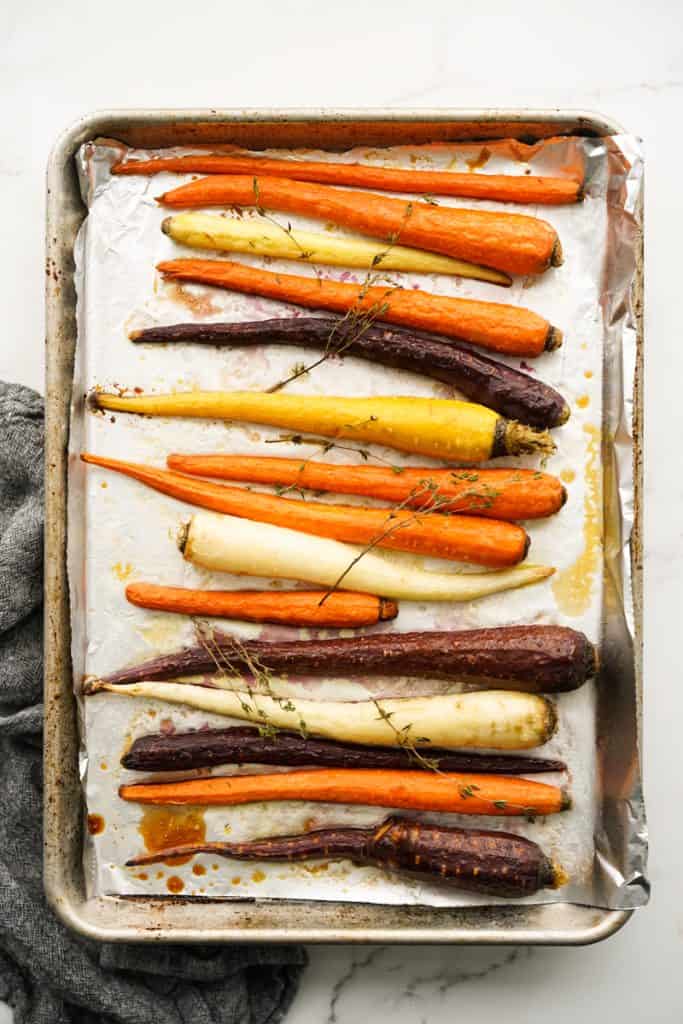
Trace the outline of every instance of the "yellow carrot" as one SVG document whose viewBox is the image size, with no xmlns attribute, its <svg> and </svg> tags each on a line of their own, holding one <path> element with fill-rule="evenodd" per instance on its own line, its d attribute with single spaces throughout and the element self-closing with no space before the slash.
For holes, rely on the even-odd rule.
<svg viewBox="0 0 683 1024">
<path fill-rule="evenodd" d="M 243 219 L 195 213 L 188 213 L 166 218 L 162 224 L 162 230 L 177 242 L 194 248 L 243 253 L 353 268 L 454 275 L 482 280 L 509 287 L 512 279 L 506 274 L 472 263 L 400 245 L 389 245 L 361 238 L 341 237 L 284 227 L 263 218 Z"/>
<path fill-rule="evenodd" d="M 103 393 L 94 394 L 95 404 L 103 409 L 149 415 L 241 420 L 334 437 L 379 444 L 452 462 L 478 463 L 499 455 L 513 455 L 528 452 L 551 453 L 554 446 L 549 434 L 506 419 L 480 405 L 446 399 L 377 396 L 364 398 L 253 392 L 198 392 L 126 396 Z"/>
</svg>

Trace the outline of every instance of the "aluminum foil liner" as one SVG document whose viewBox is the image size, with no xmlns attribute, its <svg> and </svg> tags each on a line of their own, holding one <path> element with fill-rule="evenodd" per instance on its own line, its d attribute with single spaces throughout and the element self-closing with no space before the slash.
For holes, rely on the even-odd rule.
<svg viewBox="0 0 683 1024">
<path fill-rule="evenodd" d="M 581 629 L 599 646 L 602 669 L 598 680 L 557 698 L 561 728 L 539 754 L 567 760 L 573 810 L 537 821 L 433 815 L 443 822 L 516 831 L 536 840 L 567 869 L 572 882 L 556 892 L 543 891 L 525 903 L 570 901 L 614 909 L 631 908 L 646 902 L 646 830 L 639 771 L 638 612 L 638 541 L 632 542 L 636 509 L 633 423 L 638 331 L 633 298 L 640 252 L 642 160 L 634 138 L 607 139 L 553 139 L 529 146 L 513 141 L 352 150 L 331 159 L 488 173 L 561 173 L 581 160 L 586 173 L 586 197 L 580 205 L 513 209 L 549 219 L 561 237 L 566 263 L 537 279 L 519 279 L 505 293 L 491 284 L 444 276 L 396 275 L 404 286 L 528 306 L 564 329 L 564 346 L 521 367 L 556 386 L 569 400 L 573 415 L 556 434 L 558 449 L 546 466 L 565 480 L 570 500 L 557 517 L 528 524 L 534 561 L 558 567 L 547 583 L 461 605 L 403 603 L 397 621 L 374 629 L 436 629 L 555 622 Z M 139 346 L 128 341 L 129 329 L 161 323 L 257 319 L 300 312 L 283 304 L 210 288 L 164 283 L 153 270 L 159 260 L 197 254 L 172 242 L 159 228 L 165 214 L 153 197 L 188 176 L 115 177 L 109 171 L 123 147 L 105 140 L 83 147 L 77 164 L 88 213 L 77 242 L 78 333 L 71 438 L 68 550 L 75 687 L 87 673 L 102 674 L 181 646 L 193 637 L 184 618 L 136 609 L 124 600 L 125 581 L 137 579 L 189 586 L 243 587 L 238 577 L 208 574 L 184 563 L 172 539 L 189 508 L 123 477 L 81 465 L 80 450 L 161 465 L 170 450 L 271 454 L 279 431 L 242 424 L 91 415 L 84 397 L 93 386 L 171 390 L 262 389 L 287 376 L 300 353 L 274 346 L 231 351 L 195 346 Z M 228 720 L 176 706 L 103 694 L 80 702 L 81 768 L 87 810 L 99 828 L 86 842 L 86 875 L 89 894 L 166 895 L 170 892 L 221 898 L 292 898 L 447 906 L 501 902 L 347 863 L 248 864 L 199 857 L 189 864 L 138 871 L 123 867 L 125 860 L 143 850 L 144 810 L 118 798 L 118 785 L 144 777 L 119 767 L 120 756 L 136 737 L 148 732 L 230 724 Z M 329 825 L 369 824 L 383 819 L 386 810 L 298 802 L 207 809 L 201 820 L 210 841 L 280 834 Z M 449 395 L 449 388 L 420 377 L 351 359 L 331 360 L 288 387 L 297 392 L 358 394 Z M 358 699 L 374 695 L 449 692 L 456 687 L 442 681 L 405 679 L 303 680 L 277 682 L 279 693 L 329 699 Z M 226 622 L 218 624 L 242 636 L 275 637 L 277 630 Z M 429 461 L 371 446 L 371 456 L 415 466 Z M 319 457 L 319 450 L 283 443 L 276 448 L 281 456 Z M 364 275 L 323 267 L 323 276 L 360 281 Z M 441 203 L 497 210 L 501 204 L 439 199 Z M 304 217 L 287 217 L 292 226 L 320 230 L 320 225 Z M 332 450 L 326 460 L 350 461 L 352 454 Z M 268 261 L 269 268 L 292 272 L 291 262 Z M 330 154 L 299 151 L 291 155 L 330 159 Z M 314 269 L 298 262 L 295 272 L 312 275 Z M 259 257 L 239 256 L 244 262 L 265 265 Z M 253 586 L 283 586 L 270 580 L 255 581 Z"/>
</svg>

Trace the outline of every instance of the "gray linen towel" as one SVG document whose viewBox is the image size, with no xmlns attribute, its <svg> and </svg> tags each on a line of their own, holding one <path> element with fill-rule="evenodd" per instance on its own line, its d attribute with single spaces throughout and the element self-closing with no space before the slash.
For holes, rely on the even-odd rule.
<svg viewBox="0 0 683 1024">
<path fill-rule="evenodd" d="M 283 1018 L 294 996 L 305 962 L 305 952 L 297 947 L 164 946 L 101 944 L 75 936 L 58 922 L 45 903 L 42 885 L 42 790 L 41 767 L 42 691 L 42 648 L 43 408 L 41 396 L 23 387 L 0 382 L 0 998 L 14 1007 L 16 1024 L 249 1024 L 273 1024 Z"/>
</svg>

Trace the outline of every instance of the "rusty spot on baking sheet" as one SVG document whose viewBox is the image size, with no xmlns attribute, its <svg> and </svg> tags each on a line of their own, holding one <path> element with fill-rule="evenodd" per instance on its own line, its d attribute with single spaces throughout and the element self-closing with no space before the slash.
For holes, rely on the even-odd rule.
<svg viewBox="0 0 683 1024">
<path fill-rule="evenodd" d="M 182 808 L 156 807 L 152 806 L 145 809 L 138 827 L 139 832 L 143 838 L 147 850 L 152 853 L 171 847 L 200 843 L 205 840 L 206 828 L 203 811 L 193 808 L 188 809 Z M 162 863 L 175 866 L 186 863 L 191 859 L 191 855 L 169 858 Z"/>
<path fill-rule="evenodd" d="M 571 566 L 558 572 L 551 583 L 552 589 L 559 610 L 568 616 L 577 617 L 584 613 L 590 605 L 594 581 L 599 567 L 602 546 L 601 485 L 599 452 L 600 432 L 594 425 L 584 425 L 584 431 L 587 437 L 586 461 L 584 475 L 585 485 L 583 530 L 584 542 L 583 551 Z"/>
<path fill-rule="evenodd" d="M 90 835 L 97 835 L 102 833 L 105 828 L 105 820 L 101 815 L 95 814 L 89 814 L 87 818 L 87 827 Z"/>
</svg>

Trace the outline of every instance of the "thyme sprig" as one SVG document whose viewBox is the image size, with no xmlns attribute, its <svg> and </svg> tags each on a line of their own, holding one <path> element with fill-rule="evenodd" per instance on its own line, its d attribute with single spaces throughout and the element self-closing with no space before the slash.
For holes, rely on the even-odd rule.
<svg viewBox="0 0 683 1024">
<path fill-rule="evenodd" d="M 233 677 L 243 681 L 252 702 L 251 706 L 241 699 L 239 688 L 235 690 L 243 710 L 249 715 L 258 714 L 266 723 L 258 727 L 262 735 L 273 737 L 280 731 L 279 727 L 268 722 L 269 716 L 267 711 L 257 703 L 258 694 L 254 690 L 245 676 L 242 666 L 231 661 L 226 643 L 217 641 L 215 629 L 204 620 L 193 619 L 198 639 L 215 664 L 220 675 L 224 678 Z M 224 637 L 256 683 L 266 690 L 266 695 L 278 704 L 283 711 L 296 712 L 297 708 L 291 699 L 282 697 L 274 692 L 272 684 L 272 673 L 260 660 L 257 656 L 251 654 L 245 645 L 236 636 Z M 304 739 L 309 735 L 305 718 L 299 714 L 299 731 Z"/>
<path fill-rule="evenodd" d="M 281 224 L 274 218 L 267 214 L 260 202 L 260 194 L 257 176 L 252 177 L 252 185 L 255 201 L 255 207 L 258 215 L 268 221 L 284 233 L 290 240 L 300 251 L 299 259 L 304 260 L 310 259 L 314 255 L 312 251 L 305 250 L 293 233 L 291 224 L 289 221 L 286 227 Z"/>
<path fill-rule="evenodd" d="M 407 202 L 400 227 L 389 235 L 387 248 L 375 255 L 372 260 L 367 274 L 360 286 L 356 305 L 350 308 L 330 332 L 321 356 L 267 389 L 267 393 L 276 392 L 300 377 L 316 368 L 333 356 L 341 355 L 365 334 L 370 327 L 388 311 L 388 304 L 386 300 L 400 285 L 391 281 L 381 300 L 374 302 L 367 310 L 361 306 L 370 288 L 387 279 L 378 269 L 383 260 L 391 253 L 413 211 L 413 202 Z M 263 216 L 267 216 L 259 205 L 258 181 L 254 177 L 253 184 L 258 210 Z M 288 230 L 283 228 L 296 243 L 289 224 Z"/>
<path fill-rule="evenodd" d="M 411 722 L 399 729 L 391 720 L 395 713 L 388 711 L 380 704 L 379 698 L 372 698 L 372 702 L 378 711 L 378 718 L 386 723 L 395 735 L 398 745 L 414 760 L 425 768 L 438 774 L 444 774 L 440 768 L 438 759 L 427 757 L 421 753 L 415 744 L 422 741 L 426 742 L 426 738 L 420 737 L 411 742 L 410 732 L 413 727 Z"/>
</svg>

